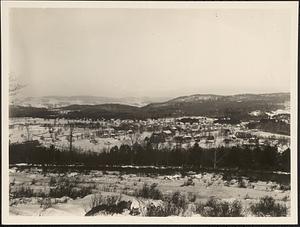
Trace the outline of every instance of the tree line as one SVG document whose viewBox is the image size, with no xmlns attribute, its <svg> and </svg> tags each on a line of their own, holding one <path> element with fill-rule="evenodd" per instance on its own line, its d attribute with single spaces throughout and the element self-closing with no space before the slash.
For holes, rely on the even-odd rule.
<svg viewBox="0 0 300 227">
<path fill-rule="evenodd" d="M 37 141 L 16 144 L 10 144 L 9 149 L 9 164 L 24 163 L 49 165 L 54 164 L 66 165 L 64 164 L 82 164 L 90 167 L 102 165 L 144 165 L 167 166 L 174 166 L 208 168 L 236 168 L 246 170 L 262 170 L 283 171 L 290 172 L 290 148 L 279 154 L 276 147 L 266 146 L 259 146 L 249 147 L 245 146 L 223 147 L 206 149 L 200 147 L 196 142 L 194 146 L 187 148 L 164 148 L 158 149 L 149 142 L 142 144 L 136 143 L 131 146 L 127 145 L 115 146 L 108 150 L 103 150 L 100 152 L 86 152 L 73 148 L 71 152 L 68 150 L 60 150 L 52 146 L 48 148 L 43 146 Z"/>
</svg>

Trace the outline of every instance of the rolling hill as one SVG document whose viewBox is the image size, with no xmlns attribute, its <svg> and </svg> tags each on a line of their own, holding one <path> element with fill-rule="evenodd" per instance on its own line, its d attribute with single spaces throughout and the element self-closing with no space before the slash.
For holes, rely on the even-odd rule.
<svg viewBox="0 0 300 227">
<path fill-rule="evenodd" d="M 81 105 L 83 104 L 70 105 L 49 110 L 45 108 L 25 107 L 11 107 L 10 116 L 13 117 L 21 117 L 23 112 L 23 116 L 28 116 L 31 114 L 35 117 L 40 113 L 44 116 L 53 115 L 58 117 L 75 118 L 84 118 L 99 119 L 103 118 L 108 119 L 112 118 L 129 119 L 140 119 L 166 117 L 193 116 L 198 116 L 196 115 L 220 118 L 223 117 L 230 117 L 239 120 L 247 120 L 256 117 L 249 115 L 249 112 L 256 111 L 268 112 L 279 109 L 284 109 L 287 103 L 290 99 L 290 93 L 273 93 L 271 94 L 243 94 L 227 96 L 204 94 L 198 94 L 187 96 L 178 97 L 165 102 L 152 103 L 141 107 L 130 105 L 110 103 L 95 105 Z"/>
<path fill-rule="evenodd" d="M 248 113 L 252 111 L 259 110 L 264 112 L 278 109 L 285 108 L 284 104 L 290 100 L 290 96 L 289 93 L 274 93 L 272 94 L 244 94 L 228 96 L 208 95 L 198 95 L 184 96 L 176 98 L 166 102 L 160 103 L 155 103 L 142 107 L 142 110 L 153 116 L 176 116 L 185 115 L 189 116 L 196 115 L 201 115 L 213 117 L 223 117 L 228 116 L 245 119 L 250 117 Z"/>
<path fill-rule="evenodd" d="M 159 102 L 169 100 L 165 97 L 152 97 L 154 98 L 146 97 L 139 97 L 141 98 L 133 97 L 124 97 L 118 98 L 112 97 L 90 96 L 44 96 L 42 97 L 27 97 L 22 99 L 17 105 L 23 106 L 27 106 L 43 108 L 58 108 L 73 105 L 97 105 L 110 103 L 115 104 L 121 104 L 135 106 L 139 107 L 144 106 L 153 102 Z"/>
</svg>

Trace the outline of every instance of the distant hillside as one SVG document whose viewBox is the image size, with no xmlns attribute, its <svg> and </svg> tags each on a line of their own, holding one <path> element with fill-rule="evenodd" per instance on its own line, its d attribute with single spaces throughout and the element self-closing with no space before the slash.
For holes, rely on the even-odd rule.
<svg viewBox="0 0 300 227">
<path fill-rule="evenodd" d="M 55 116 L 57 116 L 58 113 L 48 110 L 50 109 L 44 108 L 31 107 L 17 106 L 10 106 L 9 109 L 9 117 L 27 117 L 46 118 L 51 118 Z"/>
<path fill-rule="evenodd" d="M 271 94 L 242 94 L 229 96 L 211 95 L 202 95 L 200 94 L 188 96 L 184 96 L 173 99 L 166 102 L 149 104 L 141 109 L 146 112 L 152 116 L 162 116 L 199 115 L 203 115 L 213 117 L 221 117 L 230 116 L 242 119 L 249 118 L 249 112 L 257 110 L 266 111 L 271 111 L 282 108 L 285 108 L 285 102 L 288 102 L 290 99 L 290 93 L 275 93 Z"/>
<path fill-rule="evenodd" d="M 74 119 L 82 119 L 84 118 L 99 119 L 103 118 L 108 119 L 114 118 L 127 119 L 133 119 L 137 117 L 137 113 L 139 112 L 139 108 L 137 107 L 127 105 L 117 104 L 104 104 L 100 105 L 73 105 L 61 108 L 59 109 L 69 111 L 71 111 L 63 115 L 64 117 Z"/>
<path fill-rule="evenodd" d="M 121 104 L 141 107 L 154 102 L 160 102 L 168 100 L 170 98 L 162 97 L 154 97 L 156 98 L 144 97 L 139 98 L 133 97 L 127 97 L 117 98 L 111 97 L 89 96 L 46 96 L 42 97 L 27 97 L 15 105 L 23 106 L 27 106 L 43 108 L 57 108 L 72 105 L 97 105 L 110 103 L 117 104 Z"/>
<path fill-rule="evenodd" d="M 225 117 L 230 117 L 237 120 L 247 120 L 256 117 L 249 115 L 250 112 L 255 111 L 269 112 L 274 110 L 286 108 L 286 104 L 290 99 L 290 93 L 274 93 L 272 94 L 243 94 L 228 96 L 214 95 L 204 94 L 206 95 L 199 94 L 179 97 L 165 102 L 153 103 L 141 107 L 137 107 L 132 105 L 118 104 L 113 103 L 97 105 L 81 105 L 83 104 L 70 105 L 56 108 L 54 112 L 47 112 L 47 108 L 19 107 L 12 107 L 10 112 L 12 117 L 17 117 L 26 116 L 31 115 L 37 117 L 40 113 L 41 117 L 56 114 L 57 117 L 78 118 L 86 118 L 99 119 L 103 118 L 140 119 L 166 117 L 193 116 L 199 115 L 218 118 Z"/>
</svg>

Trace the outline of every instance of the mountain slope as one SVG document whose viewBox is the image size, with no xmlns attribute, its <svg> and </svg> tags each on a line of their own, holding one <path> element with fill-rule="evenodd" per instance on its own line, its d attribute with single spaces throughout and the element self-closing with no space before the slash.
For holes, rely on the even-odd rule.
<svg viewBox="0 0 300 227">
<path fill-rule="evenodd" d="M 86 118 L 99 119 L 104 118 L 108 119 L 112 118 L 131 119 L 140 119 L 166 117 L 193 116 L 199 115 L 204 116 L 220 118 L 221 117 L 229 117 L 240 120 L 246 120 L 254 116 L 249 116 L 249 112 L 256 111 L 269 112 L 274 110 L 286 108 L 286 104 L 290 99 L 290 93 L 274 93 L 272 94 L 243 94 L 228 96 L 214 95 L 204 94 L 206 95 L 199 94 L 188 96 L 177 97 L 166 102 L 152 103 L 142 107 L 138 107 L 130 105 L 119 104 L 109 103 L 111 104 L 91 105 L 70 105 L 54 109 L 57 117 L 77 118 Z M 27 116 L 31 113 L 35 118 L 42 109 L 42 116 L 50 115 L 45 113 L 48 109 L 43 109 L 28 107 L 17 107 L 19 108 L 11 107 L 10 116 L 21 117 L 23 112 L 23 116 Z"/>
<path fill-rule="evenodd" d="M 40 108 L 44 107 L 49 108 L 57 108 L 72 105 L 97 105 L 110 103 L 136 106 L 140 107 L 149 104 L 153 102 L 159 102 L 169 100 L 165 97 L 155 97 L 157 98 L 143 97 L 139 98 L 133 97 L 126 97 L 116 98 L 112 97 L 90 96 L 44 96 L 42 97 L 28 97 L 24 98 L 21 102 L 17 103 L 17 105 L 24 106 L 41 107 Z"/>
<path fill-rule="evenodd" d="M 213 117 L 233 116 L 241 118 L 249 118 L 248 113 L 252 111 L 258 110 L 265 111 L 270 111 L 282 108 L 285 108 L 284 103 L 290 100 L 290 93 L 275 93 L 273 94 L 242 94 L 229 96 L 211 95 L 198 95 L 184 96 L 176 98 L 166 102 L 160 103 L 155 103 L 142 107 L 142 110 L 147 113 L 154 116 L 165 116 L 196 115 L 201 115 Z"/>
<path fill-rule="evenodd" d="M 86 118 L 97 119 L 106 118 L 104 119 L 117 118 L 125 119 L 128 118 L 136 118 L 139 111 L 138 107 L 120 104 L 104 104 L 100 105 L 73 105 L 60 108 L 61 110 L 65 110 L 69 111 L 64 116 L 64 117 L 69 118 L 74 118 L 79 119 Z"/>
</svg>

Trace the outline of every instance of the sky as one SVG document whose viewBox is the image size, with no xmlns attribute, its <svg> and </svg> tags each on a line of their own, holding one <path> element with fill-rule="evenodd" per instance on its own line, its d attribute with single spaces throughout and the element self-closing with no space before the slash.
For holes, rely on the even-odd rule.
<svg viewBox="0 0 300 227">
<path fill-rule="evenodd" d="M 19 82 L 28 85 L 23 89 L 24 96 L 75 96 L 84 95 L 118 97 L 174 97 L 195 94 L 217 94 L 226 95 L 244 93 L 288 92 L 290 88 L 291 64 L 291 16 L 289 10 L 281 9 L 130 9 L 102 9 L 16 8 L 10 10 L 9 25 L 9 71 Z"/>
</svg>

